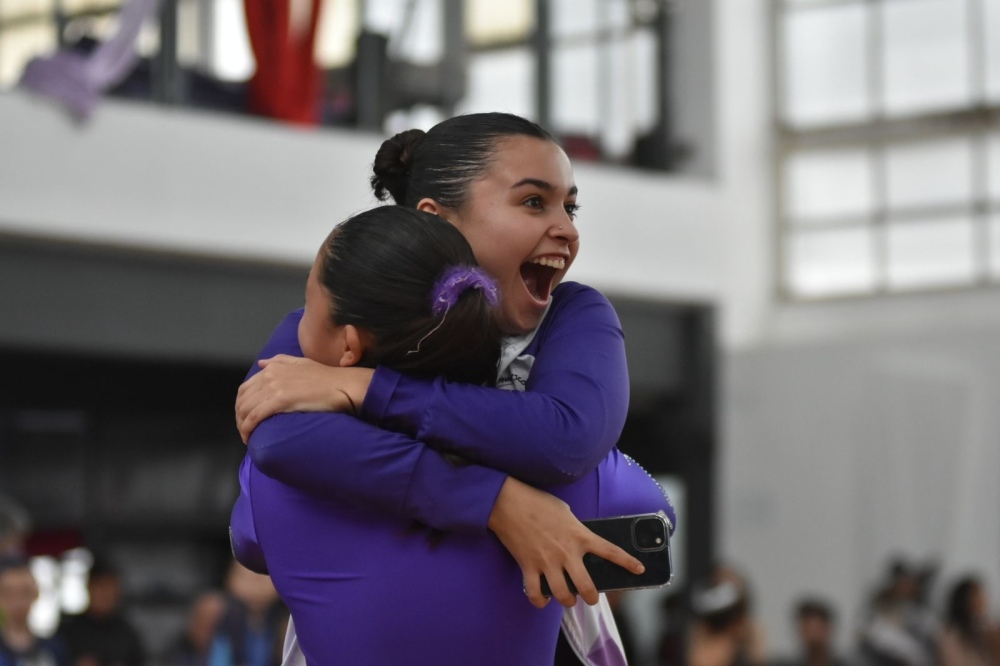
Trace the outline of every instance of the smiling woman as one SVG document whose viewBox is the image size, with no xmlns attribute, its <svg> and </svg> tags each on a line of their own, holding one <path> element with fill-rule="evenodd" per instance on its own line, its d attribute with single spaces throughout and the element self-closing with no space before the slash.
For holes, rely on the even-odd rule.
<svg viewBox="0 0 1000 666">
<path fill-rule="evenodd" d="M 384 142 L 374 162 L 373 188 L 379 198 L 440 215 L 464 234 L 480 266 L 497 279 L 504 330 L 496 387 L 421 377 L 380 364 L 374 369 L 325 367 L 303 359 L 288 325 L 280 327 L 261 355 L 263 368 L 241 386 L 236 415 L 255 467 L 274 480 L 312 494 L 313 501 L 297 503 L 295 512 L 265 502 L 253 507 L 263 546 L 266 530 L 275 530 L 263 552 L 272 575 L 304 596 L 292 618 L 307 660 L 320 664 L 323 655 L 349 655 L 350 663 L 489 663 L 552 666 L 561 624 L 567 624 L 575 655 L 588 664 L 625 663 L 610 611 L 582 563 L 588 552 L 639 573 L 639 562 L 586 528 L 579 520 L 660 511 L 674 524 L 674 511 L 662 490 L 643 469 L 616 448 L 628 408 L 629 387 L 621 326 L 608 300 L 594 289 L 562 280 L 578 251 L 577 190 L 568 158 L 549 133 L 523 118 L 496 113 L 454 117 L 427 131 L 407 131 Z M 351 518 L 357 530 L 309 529 L 294 537 L 288 532 L 310 515 L 318 521 L 351 504 L 367 511 Z M 417 521 L 446 533 L 433 549 L 422 540 L 404 542 L 395 528 L 400 518 Z M 326 574 L 332 558 L 357 555 L 351 567 Z M 549 604 L 539 585 L 543 574 L 565 611 Z M 319 560 L 290 574 L 292 561 L 308 556 Z M 357 416 L 284 412 L 348 411 L 358 405 Z M 383 542 L 360 533 L 382 523 Z M 468 463 L 453 467 L 441 454 L 455 454 Z M 592 607 L 607 614 L 588 620 Z M 587 604 L 578 604 L 568 580 Z"/>
<path fill-rule="evenodd" d="M 502 307 L 505 327 L 509 333 L 522 334 L 536 328 L 548 304 L 552 291 L 561 281 L 577 255 L 580 239 L 574 223 L 577 208 L 577 191 L 570 162 L 560 147 L 551 140 L 517 135 L 498 142 L 488 168 L 470 187 L 467 201 L 455 208 L 445 206 L 428 196 L 416 203 L 417 208 L 441 215 L 461 230 L 473 247 L 480 262 L 498 281 L 504 296 Z"/>
</svg>

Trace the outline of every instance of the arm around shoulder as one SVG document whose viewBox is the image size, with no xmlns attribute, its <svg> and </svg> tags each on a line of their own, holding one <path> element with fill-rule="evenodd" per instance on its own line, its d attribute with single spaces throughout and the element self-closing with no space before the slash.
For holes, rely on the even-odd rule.
<svg viewBox="0 0 1000 666">
<path fill-rule="evenodd" d="M 453 383 L 438 379 L 428 380 L 413 378 L 382 368 L 377 369 L 362 407 L 362 416 L 376 424 L 408 434 L 473 461 L 500 469 L 533 484 L 571 483 L 596 467 L 618 440 L 628 411 L 629 387 L 622 328 L 611 304 L 597 290 L 569 283 L 561 289 L 529 350 L 535 352 L 525 391 L 510 391 Z"/>
</svg>

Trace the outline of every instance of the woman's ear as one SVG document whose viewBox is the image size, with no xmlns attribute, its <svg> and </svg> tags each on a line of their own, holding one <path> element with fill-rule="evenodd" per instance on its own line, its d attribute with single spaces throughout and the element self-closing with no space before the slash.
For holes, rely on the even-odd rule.
<svg viewBox="0 0 1000 666">
<path fill-rule="evenodd" d="M 425 212 L 431 213 L 436 215 L 443 216 L 444 208 L 437 202 L 431 198 L 425 197 L 418 202 L 415 209 Z"/>
<path fill-rule="evenodd" d="M 352 325 L 346 325 L 343 330 L 343 346 L 341 356 L 339 360 L 339 367 L 346 367 L 354 366 L 361 362 L 365 352 L 372 342 L 371 336 L 367 331 L 363 331 Z"/>
</svg>

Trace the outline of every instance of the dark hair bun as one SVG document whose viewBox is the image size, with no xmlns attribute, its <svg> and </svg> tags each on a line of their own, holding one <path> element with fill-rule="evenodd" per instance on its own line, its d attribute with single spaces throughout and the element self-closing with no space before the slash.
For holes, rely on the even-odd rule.
<svg viewBox="0 0 1000 666">
<path fill-rule="evenodd" d="M 375 157 L 373 165 L 373 175 L 370 182 L 376 197 L 383 202 L 390 194 L 396 204 L 405 205 L 405 198 L 409 182 L 410 166 L 414 152 L 425 135 L 424 130 L 412 129 L 399 133 L 383 142 Z"/>
</svg>

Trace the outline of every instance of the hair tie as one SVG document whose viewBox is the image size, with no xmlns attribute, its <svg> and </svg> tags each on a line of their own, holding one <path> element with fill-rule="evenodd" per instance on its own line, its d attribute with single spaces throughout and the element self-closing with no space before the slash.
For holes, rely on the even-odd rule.
<svg viewBox="0 0 1000 666">
<path fill-rule="evenodd" d="M 422 342 L 435 332 L 443 325 L 445 317 L 450 309 L 467 289 L 478 289 L 483 292 L 487 300 L 492 307 L 496 307 L 500 300 L 499 289 L 494 279 L 487 273 L 478 267 L 459 265 L 446 269 L 437 280 L 432 290 L 431 313 L 435 316 L 442 316 L 441 321 L 430 331 L 419 340 L 415 349 L 408 351 L 406 355 L 419 353 Z"/>
<path fill-rule="evenodd" d="M 439 316 L 446 313 L 458 300 L 467 289 L 478 289 L 483 292 L 490 305 L 494 307 L 499 303 L 499 291 L 495 280 L 479 267 L 458 265 L 445 270 L 436 282 L 432 290 L 432 298 L 431 311 L 434 316 Z"/>
</svg>

